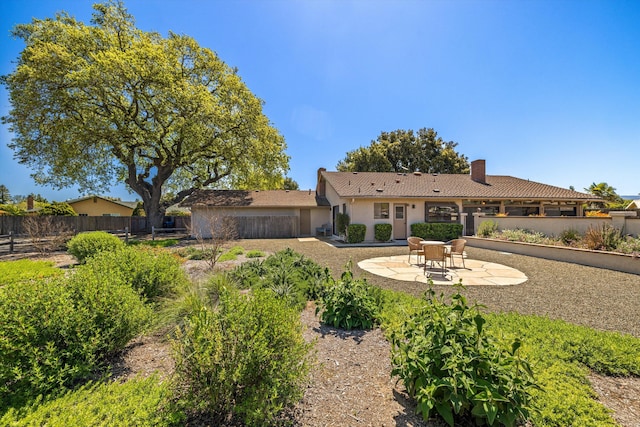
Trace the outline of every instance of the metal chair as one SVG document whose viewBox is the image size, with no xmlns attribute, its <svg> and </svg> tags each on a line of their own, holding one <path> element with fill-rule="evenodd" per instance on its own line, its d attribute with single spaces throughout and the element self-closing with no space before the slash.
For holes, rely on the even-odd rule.
<svg viewBox="0 0 640 427">
<path fill-rule="evenodd" d="M 444 245 L 424 245 L 423 255 L 425 260 L 424 267 L 424 272 L 429 278 L 432 274 L 429 270 L 428 272 L 427 263 L 431 264 L 429 268 L 434 269 L 434 262 L 440 265 L 441 272 L 441 276 L 446 279 L 447 270 L 446 267 L 446 250 Z"/>
<path fill-rule="evenodd" d="M 420 264 L 420 258 L 422 255 L 422 245 L 419 243 L 423 240 L 419 237 L 412 236 L 407 238 L 407 242 L 409 247 L 409 264 L 411 264 L 411 257 L 412 253 L 416 253 L 417 260 L 417 264 Z"/>
<path fill-rule="evenodd" d="M 464 262 L 464 249 L 467 241 L 464 239 L 455 239 L 450 241 L 451 245 L 446 252 L 446 257 L 450 259 L 450 266 L 455 268 L 454 261 L 454 255 L 459 255 L 462 261 L 463 268 L 467 269 Z"/>
</svg>

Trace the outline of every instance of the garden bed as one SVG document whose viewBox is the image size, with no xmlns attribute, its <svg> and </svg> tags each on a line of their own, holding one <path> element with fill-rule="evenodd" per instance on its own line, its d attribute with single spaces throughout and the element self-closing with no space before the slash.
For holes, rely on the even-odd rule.
<svg viewBox="0 0 640 427">
<path fill-rule="evenodd" d="M 472 236 L 465 236 L 468 246 L 504 252 L 513 253 L 547 259 L 572 263 L 640 275 L 640 258 L 636 255 L 617 253 L 613 252 L 592 250 L 560 246 L 508 241 L 504 240 L 478 237 Z"/>
</svg>

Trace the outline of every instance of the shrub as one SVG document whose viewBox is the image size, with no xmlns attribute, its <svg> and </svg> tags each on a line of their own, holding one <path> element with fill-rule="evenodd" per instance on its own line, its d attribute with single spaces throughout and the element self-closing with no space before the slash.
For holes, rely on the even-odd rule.
<svg viewBox="0 0 640 427">
<path fill-rule="evenodd" d="M 348 330 L 355 329 L 370 329 L 378 323 L 380 308 L 376 298 L 375 289 L 367 284 L 364 279 L 354 280 L 350 267 L 351 261 L 339 281 L 328 287 L 322 295 L 320 304 L 315 313 L 321 312 L 321 321 L 331 326 Z"/>
<path fill-rule="evenodd" d="M 41 205 L 41 209 L 37 212 L 41 216 L 51 215 L 56 216 L 79 216 L 67 202 L 53 202 L 51 203 L 46 203 Z"/>
<path fill-rule="evenodd" d="M 374 224 L 374 236 L 377 241 L 386 242 L 391 240 L 392 225 L 387 223 Z"/>
<path fill-rule="evenodd" d="M 624 239 L 620 231 L 608 224 L 602 224 L 602 227 L 589 227 L 585 234 L 584 239 L 587 248 L 594 250 L 598 250 L 611 251 L 617 248 L 617 247 Z"/>
<path fill-rule="evenodd" d="M 563 244 L 570 246 L 576 246 L 582 239 L 582 235 L 575 229 L 571 229 L 563 230 L 559 237 Z"/>
<path fill-rule="evenodd" d="M 484 221 L 480 223 L 479 227 L 477 232 L 478 236 L 487 238 L 492 236 L 493 234 L 497 232 L 498 228 L 498 226 L 497 222 L 490 220 L 486 221 Z"/>
<path fill-rule="evenodd" d="M 67 243 L 68 252 L 75 257 L 78 261 L 82 263 L 86 262 L 86 259 L 103 251 L 112 251 L 124 245 L 124 243 L 116 236 L 103 231 L 97 231 L 93 232 L 82 233 L 75 236 Z"/>
<path fill-rule="evenodd" d="M 366 225 L 362 224 L 350 224 L 347 228 L 347 243 L 360 243 L 364 241 L 366 233 Z"/>
<path fill-rule="evenodd" d="M 345 235 L 345 234 L 350 223 L 350 218 L 348 214 L 344 213 L 338 213 L 336 216 L 336 228 L 339 235 Z"/>
<path fill-rule="evenodd" d="M 77 379 L 84 378 L 98 368 L 106 358 L 114 352 L 123 348 L 129 340 L 142 331 L 152 315 L 151 309 L 145 306 L 136 292 L 117 275 L 112 275 L 107 271 L 99 273 L 81 266 L 68 277 L 10 284 L 0 287 L 0 304 L 3 308 L 0 312 L 0 400 L 5 403 L 11 395 L 11 404 L 70 385 Z"/>
<path fill-rule="evenodd" d="M 127 427 L 132 425 L 141 426 L 170 426 L 171 422 L 179 418 L 179 414 L 174 414 L 165 410 L 170 398 L 168 383 L 159 381 L 155 376 L 144 379 L 136 379 L 122 383 L 115 382 L 105 383 L 90 383 L 74 391 L 69 391 L 56 398 L 48 400 L 37 399 L 33 404 L 19 409 L 10 409 L 0 420 L 0 425 L 23 426 L 60 426 Z"/>
<path fill-rule="evenodd" d="M 275 423 L 279 414 L 302 397 L 304 386 L 310 367 L 310 346 L 303 339 L 299 314 L 266 290 L 257 290 L 248 295 L 241 295 L 236 291 L 226 289 L 222 291 L 216 310 L 203 303 L 185 321 L 184 326 L 176 331 L 176 337 L 173 342 L 179 391 L 182 395 L 182 402 L 193 414 L 210 416 L 212 424 L 222 424 L 231 418 L 240 420 L 247 425 L 267 425 Z"/>
<path fill-rule="evenodd" d="M 515 339 L 507 352 L 494 338 L 486 334 L 484 327 L 485 321 L 477 305 L 470 307 L 461 293 L 462 285 L 458 284 L 449 304 L 445 302 L 443 294 L 437 299 L 432 288 L 426 293 L 423 306 L 397 330 L 391 333 L 393 374 L 399 376 L 411 397 L 417 399 L 417 410 L 426 421 L 434 410 L 452 427 L 456 418 L 469 417 L 478 425 L 498 423 L 509 426 L 528 418 L 532 390 L 536 389 L 528 363 L 516 355 L 521 342 Z"/>
<path fill-rule="evenodd" d="M 147 299 L 153 300 L 173 294 L 179 286 L 185 285 L 187 279 L 185 274 L 176 258 L 168 252 L 145 247 L 137 247 L 123 246 L 113 251 L 100 252 L 86 261 L 86 267 L 97 272 L 105 271 L 112 275 L 119 275 L 124 283 L 128 283 L 137 291 Z"/>
<path fill-rule="evenodd" d="M 424 239 L 433 240 L 448 241 L 460 237 L 463 229 L 463 225 L 458 223 L 415 223 L 411 225 L 411 231 L 412 235 L 420 237 Z"/>
<path fill-rule="evenodd" d="M 257 258 L 264 257 L 265 255 L 265 253 L 263 251 L 259 250 L 250 250 L 246 253 L 246 257 L 249 258 Z"/>
</svg>

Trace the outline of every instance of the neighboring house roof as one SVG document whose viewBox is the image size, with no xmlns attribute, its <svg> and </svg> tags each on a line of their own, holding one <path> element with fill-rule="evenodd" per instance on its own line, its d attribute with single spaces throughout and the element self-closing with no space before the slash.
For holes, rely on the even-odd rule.
<svg viewBox="0 0 640 427">
<path fill-rule="evenodd" d="M 640 209 L 640 199 L 636 199 L 638 200 L 632 200 L 629 205 L 627 205 L 625 209 L 629 210 L 630 209 Z"/>
<path fill-rule="evenodd" d="M 342 198 L 414 198 L 480 199 L 484 200 L 497 199 L 532 200 L 530 199 L 589 201 L 601 199 L 593 195 L 509 176 L 486 175 L 484 182 L 475 181 L 467 174 L 394 173 L 366 172 L 335 172 L 321 171 L 321 177 L 327 181 Z"/>
<path fill-rule="evenodd" d="M 219 207 L 252 208 L 259 207 L 263 208 L 270 207 L 293 207 L 308 208 L 322 206 L 329 206 L 328 201 L 324 198 L 316 197 L 316 193 L 311 191 L 285 190 L 198 190 L 187 197 L 184 201 L 179 204 L 183 207 L 204 206 Z"/>
<path fill-rule="evenodd" d="M 126 201 L 114 200 L 100 196 L 94 195 L 89 195 L 91 196 L 86 196 L 75 199 L 70 200 L 66 200 L 69 205 L 79 202 L 91 199 L 95 197 L 105 201 L 117 204 L 128 208 L 135 209 L 137 206 L 138 202 L 134 201 Z"/>
</svg>

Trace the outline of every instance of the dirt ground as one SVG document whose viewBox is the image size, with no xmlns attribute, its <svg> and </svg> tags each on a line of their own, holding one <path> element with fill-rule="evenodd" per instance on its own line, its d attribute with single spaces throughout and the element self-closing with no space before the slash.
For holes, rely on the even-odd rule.
<svg viewBox="0 0 640 427">
<path fill-rule="evenodd" d="M 439 420 L 424 421 L 415 414 L 415 407 L 407 397 L 402 386 L 389 376 L 391 370 L 389 344 L 380 330 L 347 332 L 320 324 L 311 302 L 301 315 L 306 340 L 315 341 L 316 363 L 303 399 L 296 409 L 295 426 L 444 426 Z M 472 289 L 468 300 L 481 302 L 492 310 L 541 314 L 600 329 L 613 330 L 640 336 L 640 317 L 637 303 L 640 299 L 640 277 L 632 275 L 515 255 L 506 257 L 491 251 L 469 248 L 469 256 L 508 264 L 525 272 L 529 278 L 525 284 L 497 289 Z M 338 249 L 322 241 L 300 243 L 296 238 L 275 240 L 245 240 L 233 243 L 246 249 L 260 249 L 268 253 L 289 247 L 330 268 L 334 276 L 339 275 L 348 261 L 352 259 L 356 278 L 367 274 L 356 267 L 359 260 L 371 257 L 403 253 L 404 247 Z M 169 346 L 163 332 L 135 339 L 113 364 L 113 374 L 122 380 L 138 375 L 150 375 L 155 372 L 169 376 L 174 368 Z M 611 410 L 616 421 L 623 427 L 640 427 L 640 378 L 609 377 L 592 374 L 589 379 L 600 401 Z M 402 283 L 372 276 L 366 276 L 370 283 L 415 294 L 424 291 L 413 284 Z M 188 261 L 184 267 L 192 277 L 201 278 L 208 274 L 205 262 Z M 46 258 L 63 268 L 75 263 L 68 254 L 55 253 Z M 23 258 L 44 259 L 36 254 L 0 255 L 0 260 Z M 243 259 L 219 267 L 230 268 Z"/>
</svg>

